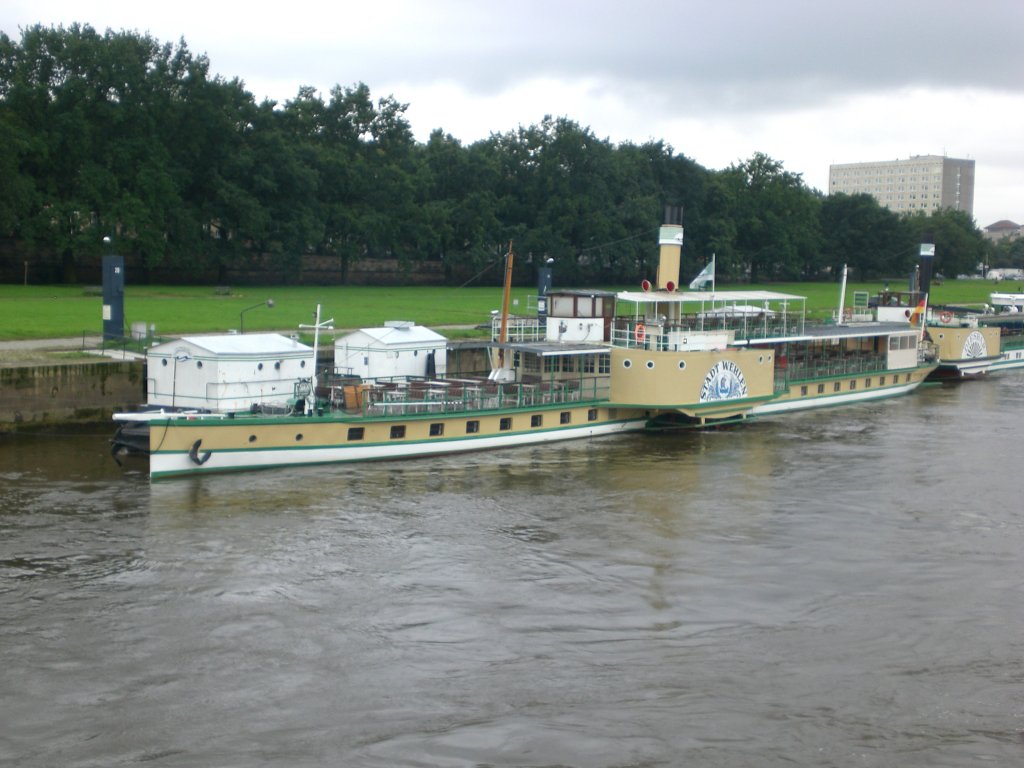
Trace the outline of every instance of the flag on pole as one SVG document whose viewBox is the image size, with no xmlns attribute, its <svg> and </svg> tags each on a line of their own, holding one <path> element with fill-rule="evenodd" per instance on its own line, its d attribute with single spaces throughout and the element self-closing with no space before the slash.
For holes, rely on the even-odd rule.
<svg viewBox="0 0 1024 768">
<path fill-rule="evenodd" d="M 926 299 L 922 299 L 916 307 L 910 312 L 909 321 L 911 326 L 917 326 L 918 317 L 924 314 L 926 303 Z"/>
<path fill-rule="evenodd" d="M 715 256 L 713 255 L 711 260 L 694 279 L 690 282 L 689 287 L 692 290 L 701 290 L 707 283 L 711 283 L 713 290 L 715 278 Z"/>
</svg>

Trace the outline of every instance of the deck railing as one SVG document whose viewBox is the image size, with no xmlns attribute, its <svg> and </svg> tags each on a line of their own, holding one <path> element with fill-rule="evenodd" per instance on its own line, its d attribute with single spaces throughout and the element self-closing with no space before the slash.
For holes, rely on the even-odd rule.
<svg viewBox="0 0 1024 768">
<path fill-rule="evenodd" d="M 349 385 L 342 387 L 329 387 L 319 393 L 322 399 L 330 399 L 332 407 L 371 416 L 414 414 L 441 414 L 471 411 L 503 410 L 525 407 L 574 403 L 607 399 L 609 392 L 609 378 L 597 376 L 565 380 L 549 380 L 532 383 L 521 382 L 503 383 L 477 378 L 433 379 L 409 378 L 391 381 L 377 381 L 371 385 Z"/>
<path fill-rule="evenodd" d="M 805 333 L 804 316 L 799 313 L 780 313 L 770 315 L 758 314 L 700 316 L 689 316 L 677 321 L 649 321 L 617 318 L 612 333 L 612 342 L 615 346 L 663 351 L 677 351 L 683 347 L 683 339 L 702 333 L 731 332 L 735 339 L 753 341 L 799 335 Z"/>
<path fill-rule="evenodd" d="M 874 373 L 885 373 L 887 364 L 885 355 L 866 354 L 831 358 L 816 359 L 801 361 L 790 358 L 785 368 L 777 368 L 776 380 L 781 378 L 788 382 L 794 382 L 825 378 Z"/>
</svg>

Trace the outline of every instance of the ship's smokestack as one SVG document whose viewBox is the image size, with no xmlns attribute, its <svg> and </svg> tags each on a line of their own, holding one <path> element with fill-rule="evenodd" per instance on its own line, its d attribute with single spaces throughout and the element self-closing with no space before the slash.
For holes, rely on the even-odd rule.
<svg viewBox="0 0 1024 768">
<path fill-rule="evenodd" d="M 935 250 L 935 245 L 930 242 L 922 242 L 920 246 L 918 289 L 922 294 L 926 294 L 930 293 L 930 284 L 933 274 L 933 269 Z"/>
<path fill-rule="evenodd" d="M 678 285 L 680 271 L 683 236 L 682 218 L 683 214 L 683 206 L 665 206 L 664 215 L 664 222 L 659 231 L 659 264 L 657 272 L 656 285 L 659 290 L 674 291 Z"/>
</svg>

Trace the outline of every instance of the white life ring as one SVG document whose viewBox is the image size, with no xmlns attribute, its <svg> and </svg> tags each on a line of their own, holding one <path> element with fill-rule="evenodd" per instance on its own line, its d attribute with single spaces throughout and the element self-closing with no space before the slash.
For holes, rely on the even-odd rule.
<svg viewBox="0 0 1024 768">
<path fill-rule="evenodd" d="M 953 318 L 952 312 L 947 311 L 943 311 L 939 313 L 939 318 L 941 322 L 947 324 L 951 322 Z"/>
</svg>

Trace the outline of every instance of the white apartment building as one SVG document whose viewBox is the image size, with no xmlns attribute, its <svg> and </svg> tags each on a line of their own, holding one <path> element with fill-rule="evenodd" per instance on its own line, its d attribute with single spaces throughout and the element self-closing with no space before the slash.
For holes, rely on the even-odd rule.
<svg viewBox="0 0 1024 768">
<path fill-rule="evenodd" d="M 869 194 L 883 206 L 897 213 L 931 212 L 942 209 L 961 210 L 973 217 L 973 204 L 975 169 L 975 161 L 935 155 L 924 155 L 902 160 L 839 164 L 829 165 L 829 193 Z"/>
</svg>

